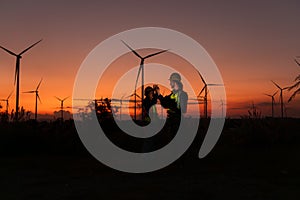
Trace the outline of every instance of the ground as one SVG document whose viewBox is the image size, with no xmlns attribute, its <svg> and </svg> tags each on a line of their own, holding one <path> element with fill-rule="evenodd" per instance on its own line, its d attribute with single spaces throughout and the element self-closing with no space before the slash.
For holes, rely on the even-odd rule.
<svg viewBox="0 0 300 200">
<path fill-rule="evenodd" d="M 64 131 L 64 135 L 60 130 L 69 130 L 69 127 L 51 129 L 45 125 L 43 129 L 35 128 L 26 133 L 15 133 L 8 136 L 1 132 L 2 136 L 0 151 L 1 155 L 0 168 L 1 199 L 87 199 L 217 199 L 261 199 L 265 200 L 284 199 L 300 199 L 300 154 L 299 136 L 295 138 L 299 133 L 299 121 L 294 121 L 291 129 L 293 133 L 281 132 L 282 130 L 289 130 L 289 127 L 276 129 L 285 135 L 278 137 L 278 140 L 269 140 L 268 133 L 264 137 L 256 123 L 247 121 L 246 125 L 242 123 L 230 122 L 226 124 L 221 138 L 213 150 L 207 157 L 200 160 L 197 156 L 201 143 L 198 137 L 186 153 L 177 161 L 165 168 L 154 172 L 143 174 L 133 174 L 120 172 L 103 165 L 89 154 L 84 148 L 75 133 Z M 259 135 L 247 132 L 245 126 L 250 124 Z M 45 133 L 41 134 L 32 130 L 49 130 L 50 135 Z M 272 131 L 272 137 L 276 135 L 276 131 Z M 277 127 L 271 126 L 272 130 Z M 25 127 L 20 127 L 21 131 Z"/>
<path fill-rule="evenodd" d="M 271 149 L 252 149 L 251 151 L 239 149 L 227 151 L 217 148 L 206 158 L 202 159 L 186 158 L 178 161 L 164 169 L 155 172 L 144 174 L 129 174 L 113 170 L 103 165 L 90 156 L 61 156 L 46 155 L 2 157 L 0 163 L 1 191 L 1 199 L 225 199 L 298 199 L 300 195 L 300 166 L 299 147 L 279 147 Z"/>
</svg>

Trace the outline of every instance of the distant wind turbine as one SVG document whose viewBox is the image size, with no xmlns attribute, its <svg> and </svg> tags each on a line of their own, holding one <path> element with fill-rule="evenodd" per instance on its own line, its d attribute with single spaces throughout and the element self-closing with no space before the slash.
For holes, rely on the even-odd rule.
<svg viewBox="0 0 300 200">
<path fill-rule="evenodd" d="M 285 117 L 284 116 L 284 106 L 283 103 L 284 105 L 283 100 L 283 91 L 289 88 L 290 87 L 285 87 L 283 88 L 278 85 L 278 84 L 271 80 L 274 85 L 280 90 L 280 96 L 281 110 L 281 118 Z"/>
<path fill-rule="evenodd" d="M 120 122 L 122 118 L 121 116 L 122 114 L 122 110 L 123 100 L 126 94 L 125 94 L 121 97 L 120 102 Z"/>
<path fill-rule="evenodd" d="M 167 51 L 169 50 L 163 50 L 152 54 L 146 55 L 148 56 L 143 57 L 140 55 L 126 43 L 122 40 L 123 44 L 129 48 L 135 55 L 141 59 L 140 66 L 138 72 L 136 81 L 135 86 L 135 92 L 136 90 L 138 81 L 140 73 L 141 72 L 141 93 L 142 105 L 142 109 L 143 107 L 144 91 L 144 63 L 145 59 L 158 55 Z M 144 114 L 142 111 L 142 119 L 144 118 Z M 135 121 L 136 119 L 136 108 L 135 110 Z M 136 101 L 136 97 L 135 95 L 135 99 Z"/>
<path fill-rule="evenodd" d="M 135 96 L 136 97 L 137 97 L 141 99 L 141 97 L 135 92 L 131 94 L 132 95 L 127 96 L 127 98 Z"/>
<path fill-rule="evenodd" d="M 6 114 L 8 114 L 9 104 L 9 99 L 13 93 L 13 90 L 6 99 L 0 99 L 0 101 L 2 101 L 6 102 Z"/>
<path fill-rule="evenodd" d="M 220 105 L 222 108 L 222 119 L 224 116 L 224 106 L 228 105 L 224 103 L 223 99 L 220 99 L 221 103 Z"/>
<path fill-rule="evenodd" d="M 122 109 L 123 107 L 123 102 L 126 94 L 124 94 L 120 99 L 116 99 L 112 98 L 111 101 L 114 102 L 119 102 L 119 106 L 116 106 L 116 108 L 120 109 L 119 114 L 119 118 L 121 122 Z M 126 98 L 133 96 L 131 95 Z"/>
<path fill-rule="evenodd" d="M 197 97 L 198 98 L 200 98 L 202 93 L 204 92 L 203 100 L 204 102 L 204 114 L 205 118 L 208 118 L 208 100 L 207 98 L 208 94 L 208 90 L 207 86 L 223 86 L 223 84 L 207 84 L 201 74 L 198 72 L 199 75 L 204 85 L 204 86 L 200 92 L 199 93 Z"/>
<path fill-rule="evenodd" d="M 41 79 L 36 88 L 36 90 L 28 91 L 22 93 L 35 93 L 36 98 L 35 99 L 35 121 L 37 121 L 37 114 L 38 110 L 37 112 L 38 106 L 38 100 L 41 104 L 41 98 L 40 100 L 39 92 L 38 90 L 40 86 L 43 79 Z"/>
<path fill-rule="evenodd" d="M 0 47 L 1 48 L 10 54 L 16 57 L 16 62 L 15 75 L 14 84 L 16 84 L 16 107 L 15 116 L 15 120 L 18 121 L 19 109 L 19 81 L 20 71 L 20 61 L 22 57 L 23 54 L 36 45 L 43 40 L 39 40 L 39 41 L 33 44 L 21 52 L 22 53 L 17 54 L 1 46 Z"/>
<path fill-rule="evenodd" d="M 64 106 L 64 101 L 69 98 L 69 96 L 63 99 L 59 98 L 55 96 L 56 99 L 60 101 L 61 105 L 60 103 L 61 115 L 62 122 L 64 120 L 63 116 Z"/>
<path fill-rule="evenodd" d="M 137 117 L 136 111 L 137 105 L 136 107 L 137 103 L 137 98 L 136 100 L 137 96 L 140 100 L 142 98 L 136 93 L 136 89 L 134 92 L 134 93 L 128 96 L 127 97 L 127 98 L 132 97 L 134 97 L 134 118 L 136 121 L 136 115 Z"/>
<path fill-rule="evenodd" d="M 275 100 L 274 96 L 279 92 L 277 90 L 273 95 L 267 94 L 263 94 L 270 97 L 271 97 L 271 101 L 272 111 L 272 118 L 274 118 L 274 108 Z"/>
</svg>

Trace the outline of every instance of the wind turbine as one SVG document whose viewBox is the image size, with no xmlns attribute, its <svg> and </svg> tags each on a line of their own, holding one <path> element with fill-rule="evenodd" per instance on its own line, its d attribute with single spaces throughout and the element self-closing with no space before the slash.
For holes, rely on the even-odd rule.
<svg viewBox="0 0 300 200">
<path fill-rule="evenodd" d="M 289 88 L 290 87 L 287 87 L 281 88 L 278 84 L 271 80 L 274 85 L 280 90 L 280 96 L 281 110 L 281 118 L 283 118 L 284 114 L 284 106 L 283 103 L 284 105 L 283 100 L 283 91 Z"/>
<path fill-rule="evenodd" d="M 37 115 L 38 103 L 38 99 L 41 104 L 41 98 L 40 100 L 39 92 L 38 90 L 40 86 L 43 79 L 41 79 L 36 88 L 36 90 L 28 91 L 22 93 L 35 93 L 36 98 L 35 101 L 35 121 L 37 121 Z"/>
<path fill-rule="evenodd" d="M 136 93 L 136 89 L 134 92 L 134 93 L 128 96 L 127 97 L 127 98 L 135 96 L 134 97 L 134 117 L 135 121 L 136 119 L 137 114 L 136 116 L 136 111 L 137 105 L 136 107 L 137 102 L 137 98 L 136 100 L 137 96 L 139 99 L 143 99 Z"/>
<path fill-rule="evenodd" d="M 8 53 L 16 57 L 16 62 L 15 75 L 14 84 L 16 84 L 16 107 L 15 116 L 15 120 L 18 121 L 19 109 L 19 91 L 20 67 L 20 62 L 23 54 L 36 45 L 43 40 L 39 40 L 39 41 L 33 44 L 21 52 L 22 53 L 17 54 L 1 46 L 0 47 L 1 48 Z"/>
<path fill-rule="evenodd" d="M 203 100 L 204 102 L 204 114 L 205 118 L 208 118 L 208 110 L 207 112 L 208 108 L 207 110 L 208 106 L 208 99 L 207 101 L 208 90 L 207 86 L 223 86 L 223 84 L 207 84 L 201 74 L 198 72 L 199 75 L 204 85 L 204 87 L 202 89 L 199 93 L 197 97 L 200 98 L 202 93 L 204 92 Z"/>
<path fill-rule="evenodd" d="M 228 105 L 226 104 L 225 104 L 222 98 L 220 99 L 221 103 L 220 105 L 222 108 L 222 119 L 224 116 L 224 106 Z"/>
<path fill-rule="evenodd" d="M 272 112 L 272 118 L 274 118 L 274 108 L 275 100 L 274 96 L 279 92 L 277 90 L 273 95 L 267 94 L 263 94 L 270 97 L 271 97 Z"/>
<path fill-rule="evenodd" d="M 6 102 L 6 114 L 8 114 L 9 103 L 9 99 L 11 96 L 13 92 L 13 90 L 6 99 L 0 99 L 0 101 L 2 101 Z"/>
<path fill-rule="evenodd" d="M 125 94 L 121 97 L 120 102 L 120 122 L 121 120 L 122 110 L 123 100 L 126 94 Z"/>
<path fill-rule="evenodd" d="M 61 116 L 62 122 L 64 120 L 63 115 L 63 113 L 64 109 L 63 111 L 64 107 L 64 101 L 69 98 L 69 96 L 64 98 L 64 99 L 59 98 L 55 96 L 56 99 L 60 101 L 61 105 L 60 107 L 61 111 Z"/>
<path fill-rule="evenodd" d="M 148 55 L 143 57 L 140 55 L 126 43 L 122 40 L 121 40 L 125 46 L 127 46 L 135 55 L 141 59 L 140 66 L 138 72 L 136 81 L 135 86 L 135 92 L 136 90 L 138 81 L 140 72 L 142 73 L 141 78 L 141 92 L 142 108 L 143 108 L 144 91 L 144 63 L 145 59 L 158 55 L 167 51 L 169 50 L 164 50 L 154 53 Z M 144 118 L 144 114 L 142 110 L 142 119 Z M 135 121 L 136 119 L 136 108 L 135 110 Z M 135 99 L 136 101 L 136 97 L 135 95 Z"/>
</svg>

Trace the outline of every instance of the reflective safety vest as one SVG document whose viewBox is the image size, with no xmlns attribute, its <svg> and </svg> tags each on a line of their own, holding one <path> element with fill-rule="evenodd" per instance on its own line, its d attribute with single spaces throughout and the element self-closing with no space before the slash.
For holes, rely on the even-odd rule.
<svg viewBox="0 0 300 200">
<path fill-rule="evenodd" d="M 172 99 L 176 102 L 178 110 L 179 108 L 180 110 L 180 90 L 179 92 L 173 93 L 171 94 L 170 99 Z"/>
</svg>

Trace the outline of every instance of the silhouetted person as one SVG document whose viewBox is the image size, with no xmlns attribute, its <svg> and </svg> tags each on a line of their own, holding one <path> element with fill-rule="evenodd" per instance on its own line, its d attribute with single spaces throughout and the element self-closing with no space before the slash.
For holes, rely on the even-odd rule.
<svg viewBox="0 0 300 200">
<path fill-rule="evenodd" d="M 157 102 L 157 94 L 154 94 L 154 89 L 152 87 L 148 86 L 149 87 L 146 87 L 144 92 L 145 94 L 145 98 L 143 100 L 143 107 L 144 117 L 143 121 L 147 122 L 145 123 L 150 123 L 151 121 L 151 119 L 156 119 L 157 117 L 157 113 L 155 105 Z"/>
<path fill-rule="evenodd" d="M 162 106 L 167 109 L 167 120 L 165 125 L 165 129 L 167 133 L 167 140 L 169 140 L 175 136 L 179 127 L 182 115 L 187 112 L 187 105 L 188 97 L 187 93 L 183 90 L 183 85 L 181 81 L 181 76 L 177 73 L 172 73 L 169 79 L 172 92 L 168 95 L 164 97 L 160 94 L 160 92 L 159 88 L 156 89 L 157 95 L 158 93 L 158 98 Z"/>
<path fill-rule="evenodd" d="M 168 118 L 180 118 L 183 113 L 186 113 L 187 109 L 187 103 L 188 97 L 187 93 L 183 90 L 183 85 L 181 81 L 181 76 L 177 73 L 172 73 L 169 79 L 170 81 L 170 85 L 172 90 L 171 94 L 164 97 L 160 94 L 160 92 L 159 87 L 156 91 L 158 95 L 158 99 L 160 100 L 161 105 L 165 108 L 167 108 Z"/>
<path fill-rule="evenodd" d="M 156 123 L 158 119 L 158 117 L 156 107 L 155 105 L 157 104 L 158 94 L 156 93 L 156 89 L 159 87 L 156 85 L 154 85 L 153 88 L 149 86 L 145 88 L 144 95 L 145 93 L 145 97 L 143 100 L 143 109 L 144 115 L 143 124 L 146 125 L 152 122 L 152 123 Z M 142 146 L 141 152 L 148 152 L 152 151 L 155 146 L 155 142 L 156 142 L 155 138 L 152 137 L 152 138 L 145 139 Z"/>
</svg>

